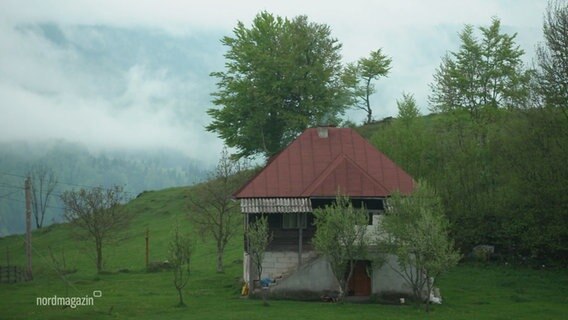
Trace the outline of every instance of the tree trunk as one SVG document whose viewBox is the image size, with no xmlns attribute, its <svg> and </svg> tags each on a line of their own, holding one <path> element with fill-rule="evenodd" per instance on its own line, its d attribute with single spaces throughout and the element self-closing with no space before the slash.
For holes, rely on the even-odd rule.
<svg viewBox="0 0 568 320">
<path fill-rule="evenodd" d="M 102 260 L 103 262 L 102 254 L 102 241 L 99 239 L 97 239 L 96 242 L 96 261 L 97 273 L 100 273 L 102 270 Z"/>
<path fill-rule="evenodd" d="M 367 112 L 367 124 L 370 124 L 372 120 L 372 110 L 370 104 L 370 84 L 371 78 L 370 78 L 368 79 L 367 80 L 366 91 L 366 95 L 365 100 Z"/>
<path fill-rule="evenodd" d="M 348 295 L 349 291 L 349 283 L 352 277 L 354 269 L 354 264 L 352 259 L 349 263 L 349 271 L 347 276 L 343 284 L 343 288 L 342 289 L 344 293 L 344 296 Z"/>
<path fill-rule="evenodd" d="M 182 307 L 186 306 L 184 302 L 183 297 L 182 288 L 175 288 L 178 290 L 179 302 L 178 307 Z"/>
<path fill-rule="evenodd" d="M 217 250 L 217 273 L 222 273 L 224 272 L 223 263 L 223 250 L 219 248 Z"/>
<path fill-rule="evenodd" d="M 37 229 L 41 229 L 42 228 L 45 215 L 45 209 L 43 209 L 41 213 L 41 216 L 39 224 L 37 225 Z"/>
<path fill-rule="evenodd" d="M 347 275 L 347 277 L 341 277 L 340 284 L 340 290 L 341 290 L 339 298 L 340 301 L 343 301 L 345 296 L 347 296 L 349 292 L 349 282 L 351 278 L 353 273 L 354 267 L 353 261 L 349 261 L 349 271 Z"/>
<path fill-rule="evenodd" d="M 430 280 L 430 278 L 427 274 L 426 279 L 427 292 L 426 305 L 426 312 L 428 313 L 430 310 L 430 297 L 432 293 L 432 290 L 433 284 Z"/>
</svg>

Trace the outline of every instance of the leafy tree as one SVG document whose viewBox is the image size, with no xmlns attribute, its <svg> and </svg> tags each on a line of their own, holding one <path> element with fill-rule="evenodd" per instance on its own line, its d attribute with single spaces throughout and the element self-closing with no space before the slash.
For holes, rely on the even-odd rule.
<svg viewBox="0 0 568 320">
<path fill-rule="evenodd" d="M 416 178 L 420 178 L 427 174 L 431 166 L 438 168 L 438 164 L 432 163 L 431 149 L 436 139 L 432 139 L 434 133 L 430 129 L 427 125 L 428 117 L 420 117 L 420 112 L 412 93 L 403 93 L 401 98 L 397 101 L 398 111 L 397 118 L 392 121 L 387 125 L 382 125 L 381 129 L 376 131 L 371 138 L 372 143 L 377 146 L 377 148 L 385 153 L 407 172 Z"/>
<path fill-rule="evenodd" d="M 48 206 L 49 200 L 58 182 L 54 170 L 43 164 L 39 164 L 34 166 L 33 166 L 29 173 L 32 186 L 32 209 L 37 229 L 41 229 L 44 221 L 46 210 Z"/>
<path fill-rule="evenodd" d="M 259 281 L 263 273 L 262 263 L 264 259 L 264 255 L 266 250 L 272 239 L 272 235 L 269 231 L 268 218 L 264 216 L 259 217 L 249 225 L 246 231 L 246 237 L 249 255 L 254 266 Z"/>
<path fill-rule="evenodd" d="M 355 260 L 364 258 L 366 254 L 367 246 L 365 239 L 368 221 L 368 214 L 364 208 L 358 209 L 354 208 L 348 197 L 344 196 L 337 196 L 335 203 L 324 208 L 314 210 L 316 230 L 316 232 L 313 238 L 313 243 L 317 251 L 323 254 L 328 260 L 331 266 L 333 272 L 340 285 L 340 298 L 341 300 L 348 291 L 348 286 L 354 270 L 355 264 Z"/>
<path fill-rule="evenodd" d="M 398 267 L 391 268 L 400 275 L 412 289 L 415 301 L 425 301 L 427 312 L 429 308 L 429 297 L 438 276 L 457 264 L 461 255 L 454 249 L 453 244 L 448 235 L 449 224 L 443 213 L 441 201 L 436 194 L 425 182 L 420 181 L 411 196 L 393 195 L 388 201 L 387 213 L 381 223 L 377 227 L 377 232 L 385 236 L 375 237 L 379 241 L 378 245 L 386 252 L 397 255 Z"/>
<path fill-rule="evenodd" d="M 499 196 L 503 181 L 499 179 L 502 175 L 495 161 L 495 156 L 491 151 L 496 142 L 491 140 L 494 131 L 506 115 L 505 110 L 513 110 L 526 106 L 529 98 L 529 85 L 531 72 L 524 70 L 521 59 L 523 52 L 515 43 L 515 35 L 509 35 L 501 32 L 500 20 L 494 18 L 490 27 L 479 27 L 481 38 L 476 38 L 473 26 L 467 25 L 460 35 L 461 45 L 457 52 L 451 52 L 444 57 L 431 85 L 432 93 L 429 99 L 433 111 L 445 113 L 436 124 L 435 131 L 443 142 L 436 143 L 434 148 L 439 154 L 432 157 L 439 159 L 439 166 L 446 169 L 431 172 L 427 178 L 435 184 L 443 199 L 447 213 L 454 227 L 453 231 L 462 249 L 487 241 L 494 242 L 503 212 L 498 204 L 501 200 Z"/>
<path fill-rule="evenodd" d="M 348 65 L 344 76 L 350 86 L 353 90 L 352 94 L 353 94 L 356 101 L 354 105 L 355 107 L 364 111 L 367 113 L 366 123 L 368 124 L 372 122 L 373 118 L 372 113 L 372 109 L 370 101 L 370 96 L 376 92 L 375 86 L 372 83 L 373 80 L 377 80 L 381 77 L 386 77 L 391 69 L 390 65 L 392 60 L 382 53 L 381 48 L 375 51 L 371 51 L 369 57 L 361 58 L 354 64 Z"/>
<path fill-rule="evenodd" d="M 493 155 L 501 174 L 496 176 L 506 182 L 498 194 L 502 200 L 498 204 L 503 216 L 498 234 L 498 244 L 510 255 L 521 256 L 526 259 L 535 260 L 539 265 L 553 263 L 568 264 L 568 194 L 565 189 L 568 176 L 568 126 L 560 108 L 530 108 L 510 116 L 506 124 L 497 133 Z"/>
<path fill-rule="evenodd" d="M 226 145 L 237 149 L 236 157 L 245 157 L 261 153 L 268 157 L 278 152 L 307 127 L 324 120 L 336 123 L 340 114 L 348 107 L 349 95 L 342 80 L 341 45 L 336 39 L 332 38 L 329 26 L 310 22 L 306 16 L 299 16 L 292 19 L 282 18 L 263 11 L 255 17 L 251 26 L 247 27 L 239 21 L 233 32 L 233 37 L 226 36 L 220 41 L 227 47 L 225 71 L 211 73 L 217 80 L 217 91 L 213 93 L 213 103 L 218 107 L 207 110 L 213 121 L 206 127 L 208 131 L 215 132 L 225 141 Z"/>
<path fill-rule="evenodd" d="M 103 268 L 103 245 L 107 242 L 115 237 L 118 233 L 124 229 L 131 219 L 131 215 L 123 210 L 122 204 L 126 201 L 126 197 L 122 186 L 114 186 L 108 189 L 98 187 L 91 189 L 81 189 L 78 191 L 66 191 L 60 196 L 65 208 L 64 219 L 79 230 L 79 236 L 84 239 L 89 239 L 94 242 L 96 251 L 96 264 L 97 272 L 101 272 Z"/>
<path fill-rule="evenodd" d="M 568 120 L 568 2 L 564 1 L 551 1 L 548 6 L 545 16 L 543 29 L 545 40 L 545 45 L 539 46 L 537 50 L 538 77 L 538 91 L 544 101 L 545 106 L 559 108 Z"/>
<path fill-rule="evenodd" d="M 515 36 L 501 35 L 494 22 L 490 28 L 482 28 L 481 37 L 475 39 L 473 27 L 467 27 L 462 34 L 462 45 L 459 51 L 446 56 L 432 86 L 431 105 L 438 113 L 407 122 L 397 119 L 376 133 L 372 140 L 379 148 L 416 178 L 425 179 L 435 186 L 451 225 L 450 232 L 460 250 L 468 251 L 477 244 L 494 244 L 504 259 L 515 261 L 519 258 L 541 264 L 566 263 L 568 257 L 565 196 L 566 166 L 568 151 L 566 117 L 562 105 L 563 99 L 556 99 L 562 93 L 563 81 L 561 75 L 565 46 L 548 44 L 540 48 L 536 77 L 530 79 L 534 95 L 541 99 L 542 104 L 522 104 L 530 97 L 526 89 L 530 72 L 524 71 L 518 57 L 514 59 L 512 53 L 520 57 L 521 52 L 513 42 Z M 562 43 L 562 9 L 567 6 L 554 2 L 549 7 L 545 20 L 545 29 L 554 44 Z M 486 62 L 493 53 L 498 58 L 492 66 L 500 67 L 492 70 Z"/>
<path fill-rule="evenodd" d="M 401 99 L 397 101 L 398 114 L 397 117 L 400 121 L 404 122 L 407 126 L 419 116 L 420 112 L 418 108 L 415 100 L 414 95 L 407 93 L 403 93 Z"/>
<path fill-rule="evenodd" d="M 494 18 L 490 27 L 480 27 L 481 39 L 477 39 L 474 34 L 474 28 L 468 24 L 460 34 L 461 46 L 457 52 L 451 52 L 443 58 L 440 66 L 434 76 L 434 82 L 430 85 L 432 93 L 429 99 L 433 111 L 440 112 L 459 110 L 467 110 L 476 122 L 491 117 L 491 111 L 500 108 L 510 108 L 522 106 L 526 103 L 529 91 L 528 86 L 531 74 L 523 69 L 521 57 L 524 52 L 514 41 L 517 34 L 509 35 L 501 32 L 500 20 Z"/>
<path fill-rule="evenodd" d="M 238 207 L 238 203 L 232 199 L 232 194 L 242 183 L 246 176 L 243 170 L 247 166 L 243 163 L 230 159 L 227 149 L 225 147 L 221 153 L 221 157 L 215 169 L 210 175 L 210 180 L 196 187 L 189 200 L 189 206 L 192 211 L 189 216 L 190 219 L 199 231 L 202 237 L 213 237 L 216 243 L 217 257 L 217 272 L 223 272 L 223 257 L 225 248 L 228 243 L 233 237 L 242 227 L 242 218 Z"/>
<path fill-rule="evenodd" d="M 515 133 L 506 136 L 509 149 L 504 153 L 510 157 L 508 163 L 516 174 L 513 181 L 519 196 L 514 203 L 523 208 L 523 219 L 510 220 L 527 225 L 522 231 L 517 233 L 524 255 L 542 260 L 553 259 L 566 265 L 568 261 L 568 213 L 567 206 L 568 200 L 565 183 L 568 178 L 568 122 L 568 2 L 564 0 L 551 0 L 546 10 L 543 23 L 544 43 L 537 48 L 536 94 L 539 100 L 536 106 L 541 108 L 527 108 L 523 113 L 523 118 L 510 131 Z"/>
<path fill-rule="evenodd" d="M 189 235 L 181 233 L 181 232 L 177 223 L 174 228 L 172 237 L 169 243 L 169 253 L 168 260 L 171 264 L 174 277 L 173 283 L 178 293 L 179 300 L 178 307 L 185 307 L 186 305 L 183 299 L 183 288 L 188 284 L 190 273 L 190 260 L 192 253 L 193 244 Z"/>
</svg>

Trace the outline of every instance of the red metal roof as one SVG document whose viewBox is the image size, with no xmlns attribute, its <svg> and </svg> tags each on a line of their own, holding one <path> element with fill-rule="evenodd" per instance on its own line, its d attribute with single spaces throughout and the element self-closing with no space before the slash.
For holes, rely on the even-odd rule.
<svg viewBox="0 0 568 320">
<path fill-rule="evenodd" d="M 352 129 L 348 128 L 338 128 L 328 127 L 328 138 L 320 137 L 316 128 L 310 128 L 305 131 L 285 149 L 278 154 L 254 177 L 235 193 L 235 198 L 294 197 L 333 197 L 339 193 L 353 197 L 386 197 L 398 190 L 404 194 L 409 194 L 413 189 L 415 183 L 411 176 Z"/>
</svg>

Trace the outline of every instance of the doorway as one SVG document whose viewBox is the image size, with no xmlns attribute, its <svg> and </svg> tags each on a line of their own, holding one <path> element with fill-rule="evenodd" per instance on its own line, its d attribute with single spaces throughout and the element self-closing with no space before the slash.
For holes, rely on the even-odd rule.
<svg viewBox="0 0 568 320">
<path fill-rule="evenodd" d="M 352 276 L 349 283 L 349 289 L 348 296 L 370 296 L 372 291 L 371 284 L 371 266 L 370 261 L 366 260 L 355 260 L 355 265 Z"/>
</svg>

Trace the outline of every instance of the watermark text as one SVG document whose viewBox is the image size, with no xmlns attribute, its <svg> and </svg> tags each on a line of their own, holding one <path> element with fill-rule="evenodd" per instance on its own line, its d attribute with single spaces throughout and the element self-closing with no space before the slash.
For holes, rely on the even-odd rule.
<svg viewBox="0 0 568 320">
<path fill-rule="evenodd" d="M 78 306 L 93 306 L 95 298 L 98 298 L 102 296 L 102 292 L 99 290 L 95 290 L 92 295 L 78 296 L 68 297 L 70 296 L 59 296 L 55 295 L 47 297 L 36 297 L 36 306 L 66 306 L 74 309 Z"/>
</svg>

